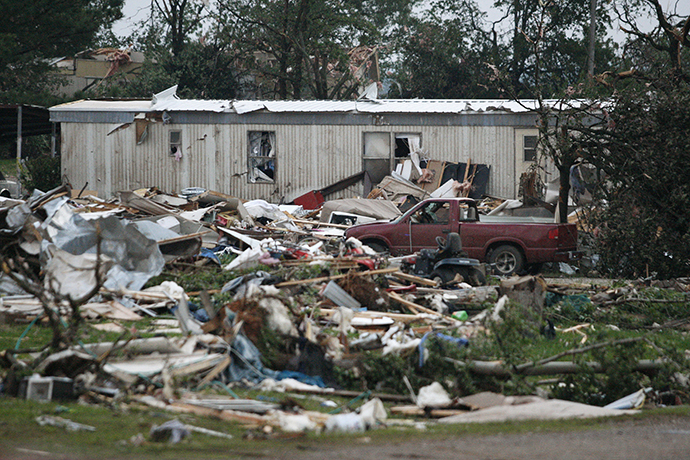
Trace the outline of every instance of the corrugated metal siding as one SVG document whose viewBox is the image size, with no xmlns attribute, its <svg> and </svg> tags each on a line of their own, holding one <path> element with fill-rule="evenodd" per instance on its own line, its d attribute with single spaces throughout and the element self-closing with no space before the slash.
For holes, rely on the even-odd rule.
<svg viewBox="0 0 690 460">
<path fill-rule="evenodd" d="M 471 164 L 485 164 L 491 166 L 490 177 L 487 190 L 487 194 L 503 197 L 513 198 L 514 172 L 514 131 L 513 127 L 498 126 L 494 127 L 488 126 L 483 127 L 475 126 L 460 126 L 456 127 L 442 127 L 422 129 L 422 149 L 428 153 L 429 157 L 436 160 L 460 163 L 465 163 L 471 160 Z M 408 127 L 409 132 L 414 132 L 415 127 Z"/>
<path fill-rule="evenodd" d="M 508 198 L 514 197 L 515 180 L 514 167 L 514 128 L 502 126 L 424 126 L 278 125 L 222 125 L 206 124 L 184 125 L 153 123 L 149 125 L 147 139 L 140 145 L 136 145 L 134 125 L 106 134 L 118 125 L 63 123 L 63 169 L 74 187 L 81 187 L 88 181 L 88 188 L 98 190 L 104 198 L 119 191 L 155 186 L 167 192 L 179 192 L 186 187 L 195 186 L 207 188 L 246 199 L 263 199 L 273 202 L 292 199 L 308 191 L 322 188 L 361 171 L 363 132 L 421 133 L 422 148 L 432 159 L 459 162 L 483 163 L 491 166 L 491 175 L 487 193 Z M 275 131 L 277 147 L 276 184 L 254 184 L 247 181 L 247 131 Z M 169 130 L 182 130 L 182 159 L 178 163 L 169 153 Z M 355 186 L 328 198 L 361 194 L 361 186 Z"/>
</svg>

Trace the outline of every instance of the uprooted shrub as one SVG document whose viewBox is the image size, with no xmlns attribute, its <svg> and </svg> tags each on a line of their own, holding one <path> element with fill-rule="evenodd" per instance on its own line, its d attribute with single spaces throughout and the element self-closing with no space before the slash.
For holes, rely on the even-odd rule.
<svg viewBox="0 0 690 460">
<path fill-rule="evenodd" d="M 682 391 L 682 375 L 687 375 L 689 367 L 681 351 L 675 349 L 678 343 L 667 336 L 653 333 L 630 337 L 628 333 L 618 332 L 605 328 L 590 330 L 588 342 L 581 342 L 582 336 L 575 333 L 554 335 L 546 333 L 544 325 L 525 319 L 523 308 L 509 301 L 497 319 L 486 320 L 487 330 L 470 338 L 469 346 L 461 348 L 449 341 L 432 339 L 425 343 L 425 359 L 422 367 L 418 349 L 411 350 L 401 355 L 374 353 L 363 354 L 354 369 L 335 369 L 338 380 L 343 388 L 402 394 L 409 394 L 405 377 L 414 391 L 435 381 L 441 383 L 452 396 L 462 396 L 484 391 L 495 391 L 506 395 L 535 394 L 544 375 L 531 375 L 530 370 L 541 362 L 574 364 L 566 374 L 549 376 L 558 380 L 549 388 L 554 397 L 595 405 L 603 405 L 628 395 L 642 388 L 651 386 L 656 390 Z"/>
<path fill-rule="evenodd" d="M 605 405 L 632 393 L 650 384 L 649 376 L 635 370 L 637 363 L 644 355 L 645 342 L 634 343 L 619 344 L 591 351 L 591 357 L 583 355 L 575 358 L 580 368 L 578 373 L 566 375 L 558 383 L 553 385 L 551 390 L 554 397 L 598 406 Z M 591 360 L 598 362 L 603 372 L 595 373 L 587 363 Z"/>
<path fill-rule="evenodd" d="M 605 186 L 598 191 L 599 206 L 592 216 L 601 260 L 600 270 L 604 273 L 627 278 L 653 275 L 661 279 L 690 275 L 690 215 L 686 212 L 690 205 L 690 182 L 683 179 L 690 175 L 690 164 L 687 160 L 687 127 L 690 123 L 690 84 L 674 82 L 659 82 L 640 91 L 622 91 L 617 94 L 601 125 L 595 129 L 584 129 L 581 141 L 582 152 L 590 162 L 606 173 L 607 179 Z"/>
</svg>

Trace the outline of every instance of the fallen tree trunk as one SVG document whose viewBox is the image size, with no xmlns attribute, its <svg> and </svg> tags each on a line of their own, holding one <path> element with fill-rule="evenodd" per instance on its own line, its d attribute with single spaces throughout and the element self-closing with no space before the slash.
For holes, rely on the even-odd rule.
<svg viewBox="0 0 690 460">
<path fill-rule="evenodd" d="M 468 367 L 470 371 L 476 374 L 493 376 L 501 378 L 508 378 L 513 375 L 543 375 L 574 374 L 586 371 L 591 371 L 597 373 L 603 373 L 606 369 L 600 363 L 594 362 L 588 362 L 583 364 L 579 364 L 572 362 L 565 362 L 559 361 L 551 362 L 540 365 L 521 368 L 509 366 L 500 361 L 473 361 L 465 362 L 454 360 L 452 361 L 456 363 Z M 661 360 L 639 360 L 633 371 L 648 373 L 653 373 L 660 369 L 663 363 Z"/>
<path fill-rule="evenodd" d="M 469 368 L 471 372 L 481 375 L 488 375 L 503 378 L 508 378 L 513 375 L 541 375 L 574 374 L 582 372 L 604 373 L 606 369 L 599 363 L 595 362 L 577 363 L 570 361 L 556 361 L 564 357 L 582 354 L 597 349 L 615 345 L 625 345 L 640 341 L 647 340 L 645 336 L 641 336 L 593 344 L 585 347 L 568 350 L 538 361 L 529 362 L 514 366 L 507 365 L 501 361 L 479 361 L 475 360 L 469 361 L 449 360 L 461 366 Z M 636 366 L 631 370 L 648 374 L 658 371 L 664 363 L 662 359 L 652 360 L 638 360 Z"/>
</svg>

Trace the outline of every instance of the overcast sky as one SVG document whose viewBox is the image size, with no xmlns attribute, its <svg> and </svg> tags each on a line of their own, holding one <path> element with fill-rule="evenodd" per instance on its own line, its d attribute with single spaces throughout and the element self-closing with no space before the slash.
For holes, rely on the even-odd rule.
<svg viewBox="0 0 690 460">
<path fill-rule="evenodd" d="M 125 4 L 123 10 L 124 18 L 116 23 L 113 28 L 116 35 L 121 36 L 129 35 L 133 30 L 135 24 L 149 17 L 151 5 L 151 0 L 125 0 Z M 679 6 L 680 13 L 686 15 L 690 14 L 690 1 L 686 0 L 662 0 L 662 6 L 664 6 L 666 11 L 676 4 Z M 491 19 L 496 19 L 500 18 L 496 10 L 492 8 L 494 0 L 478 0 L 478 3 L 482 9 L 488 13 Z M 611 32 L 613 37 L 618 41 L 622 41 L 625 34 L 618 31 L 618 24 L 614 24 Z"/>
<path fill-rule="evenodd" d="M 149 16 L 151 0 L 125 0 L 123 11 L 124 16 L 122 20 L 116 22 L 113 26 L 113 30 L 117 36 L 124 36 L 128 35 L 132 32 L 134 24 L 146 19 Z"/>
</svg>

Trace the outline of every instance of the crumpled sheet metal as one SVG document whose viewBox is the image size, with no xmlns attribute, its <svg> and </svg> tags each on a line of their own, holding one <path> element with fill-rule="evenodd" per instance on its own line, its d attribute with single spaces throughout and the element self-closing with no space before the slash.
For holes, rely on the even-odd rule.
<svg viewBox="0 0 690 460">
<path fill-rule="evenodd" d="M 160 250 L 163 255 L 164 259 L 168 262 L 181 258 L 191 257 L 199 253 L 202 245 L 202 240 L 200 235 L 182 235 L 159 224 L 148 220 L 141 220 L 130 223 L 130 225 L 135 225 L 138 230 L 148 238 L 155 240 L 158 244 Z"/>
<path fill-rule="evenodd" d="M 75 256 L 52 245 L 45 249 L 51 253 L 45 266 L 46 275 L 44 279 L 44 285 L 46 289 L 68 296 L 73 299 L 81 298 L 97 287 L 96 267 L 98 267 L 102 278 L 105 278 L 106 273 L 113 265 L 112 260 L 104 255 L 98 262 L 96 254 L 83 254 Z"/>
<path fill-rule="evenodd" d="M 0 273 L 0 293 L 11 296 L 18 295 L 22 295 L 26 293 L 13 279 L 3 273 Z M 23 279 L 20 275 L 16 275 L 19 277 Z"/>
<path fill-rule="evenodd" d="M 43 224 L 52 242 L 44 240 L 42 247 L 42 258 L 48 270 L 46 274 L 50 278 L 63 280 L 59 292 L 65 294 L 83 291 L 83 287 L 74 284 L 80 284 L 77 274 L 86 274 L 84 270 L 72 264 L 61 263 L 47 264 L 57 248 L 74 256 L 96 255 L 99 231 L 101 240 L 100 251 L 108 266 L 103 287 L 112 290 L 128 289 L 133 290 L 140 290 L 150 278 L 161 273 L 165 262 L 156 242 L 142 234 L 135 226 L 114 216 L 110 216 L 95 220 L 87 220 L 72 212 L 63 202 Z M 67 271 L 77 271 L 69 277 Z"/>
<path fill-rule="evenodd" d="M 534 402 L 515 405 L 501 405 L 439 419 L 438 423 L 446 424 L 463 423 L 479 423 L 536 420 L 580 419 L 602 417 L 607 417 L 639 413 L 639 411 L 610 409 L 573 402 L 555 399 L 545 400 L 536 397 Z"/>
<path fill-rule="evenodd" d="M 9 207 L 0 209 L 0 233 L 13 235 L 20 231 L 31 214 L 31 208 L 25 203 L 17 204 L 13 204 Z"/>
</svg>

